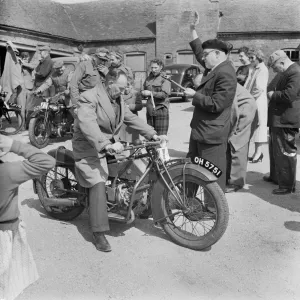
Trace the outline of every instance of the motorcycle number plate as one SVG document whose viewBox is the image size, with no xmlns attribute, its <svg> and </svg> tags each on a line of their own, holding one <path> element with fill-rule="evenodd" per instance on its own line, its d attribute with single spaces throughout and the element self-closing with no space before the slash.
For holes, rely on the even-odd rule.
<svg viewBox="0 0 300 300">
<path fill-rule="evenodd" d="M 41 105 L 41 109 L 47 109 L 48 107 L 48 103 L 46 102 L 42 102 Z"/>
<path fill-rule="evenodd" d="M 166 147 L 161 147 L 163 148 L 158 148 L 157 151 L 159 156 L 161 160 L 165 162 L 170 160 L 169 151 L 168 153 L 168 148 Z"/>
<path fill-rule="evenodd" d="M 213 174 L 218 178 L 222 175 L 222 172 L 219 168 L 219 167 L 207 160 L 203 158 L 199 157 L 194 157 L 193 159 L 193 163 L 199 165 L 203 167 L 209 171 Z"/>
</svg>

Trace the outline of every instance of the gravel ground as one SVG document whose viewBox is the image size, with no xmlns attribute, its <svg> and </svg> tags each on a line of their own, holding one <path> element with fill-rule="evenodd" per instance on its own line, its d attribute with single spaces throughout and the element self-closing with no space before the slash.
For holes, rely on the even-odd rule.
<svg viewBox="0 0 300 300">
<path fill-rule="evenodd" d="M 276 186 L 262 181 L 262 177 L 269 169 L 267 146 L 264 150 L 265 157 L 262 163 L 249 165 L 248 185 L 239 192 L 227 195 L 230 211 L 230 216 L 228 228 L 221 240 L 208 251 L 198 252 L 183 248 L 172 243 L 161 229 L 154 227 L 151 220 L 137 220 L 130 225 L 111 224 L 111 232 L 107 235 L 113 251 L 109 253 L 98 252 L 92 242 L 92 236 L 89 231 L 87 214 L 84 213 L 72 222 L 63 222 L 48 217 L 45 213 L 32 189 L 32 182 L 27 182 L 20 187 L 20 204 L 22 216 L 27 225 L 27 234 L 39 271 L 40 279 L 24 291 L 16 300 L 57 300 L 104 299 L 110 300 L 141 299 L 170 300 L 185 299 L 190 300 L 247 299 L 282 300 L 300 299 L 299 279 L 300 275 L 300 203 L 299 194 L 300 186 L 297 181 L 298 191 L 294 195 L 274 196 L 271 192 Z M 189 124 L 192 114 L 191 103 L 173 102 L 171 106 L 171 115 L 169 151 L 173 157 L 186 156 L 190 131 Z M 48 146 L 45 151 L 62 144 L 71 149 L 71 143 L 67 140 Z M 26 132 L 14 138 L 28 142 L 28 136 Z M 10 155 L 10 159 L 18 159 L 14 155 Z M 297 178 L 300 179 L 298 167 Z M 144 112 L 139 114 L 144 118 Z"/>
</svg>

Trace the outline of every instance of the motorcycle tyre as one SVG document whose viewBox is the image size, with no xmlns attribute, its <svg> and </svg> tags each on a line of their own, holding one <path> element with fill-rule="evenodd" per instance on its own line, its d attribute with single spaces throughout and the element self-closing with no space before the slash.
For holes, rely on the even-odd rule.
<svg viewBox="0 0 300 300">
<path fill-rule="evenodd" d="M 37 181 L 36 184 L 36 189 L 39 199 L 47 214 L 55 219 L 66 221 L 70 221 L 74 219 L 80 215 L 84 210 L 86 208 L 82 205 L 83 206 L 74 206 L 69 208 L 73 208 L 67 212 L 63 213 L 59 213 L 51 211 L 49 211 L 49 206 L 46 205 L 46 201 L 44 200 L 43 200 L 45 196 L 45 192 L 44 188 L 39 184 L 41 183 Z M 44 184 L 47 174 L 43 174 L 39 179 Z M 64 167 L 68 169 L 74 174 L 75 174 L 75 172 L 74 168 L 65 166 L 58 166 L 60 167 Z"/>
<path fill-rule="evenodd" d="M 51 130 L 48 122 L 47 126 L 47 133 L 46 131 L 47 136 L 44 141 L 44 143 L 40 144 L 36 141 L 35 131 L 35 127 L 37 122 L 39 118 L 42 118 L 39 116 L 30 119 L 28 132 L 29 136 L 30 143 L 34 146 L 39 149 L 41 149 L 45 147 L 49 144 L 51 132 Z"/>
<path fill-rule="evenodd" d="M 15 135 L 19 133 L 22 129 L 24 125 L 24 119 L 22 115 L 21 114 L 21 110 L 16 108 L 11 108 L 6 110 L 8 111 L 6 112 L 12 112 L 16 113 L 16 114 L 21 120 L 21 124 L 19 124 L 15 131 L 11 132 L 7 132 L 4 130 L 0 129 L 0 134 L 8 136 Z M 4 116 L 4 114 L 0 117 L 1 118 L 5 117 Z"/>
<path fill-rule="evenodd" d="M 161 225 L 166 234 L 170 237 L 173 242 L 184 247 L 194 250 L 202 250 L 206 249 L 210 247 L 214 244 L 222 237 L 226 230 L 228 225 L 229 214 L 229 210 L 227 201 L 225 195 L 219 185 L 215 182 L 206 182 L 202 180 L 195 174 L 193 174 L 193 170 L 186 170 L 186 182 L 189 177 L 195 177 L 200 184 L 201 181 L 201 186 L 203 187 L 211 194 L 215 201 L 215 205 L 217 209 L 218 213 L 218 217 L 216 221 L 215 228 L 208 233 L 204 236 L 194 241 L 189 240 L 182 237 L 176 233 L 177 228 L 173 229 L 174 227 L 173 223 L 171 219 L 167 218 L 165 222 L 161 222 Z M 165 208 L 165 202 L 164 198 L 167 192 L 169 192 L 167 188 L 165 188 L 163 194 L 162 192 L 161 206 L 164 216 L 167 216 L 168 214 Z M 182 178 L 182 173 L 178 176 L 172 178 L 176 185 L 176 180 L 180 175 Z"/>
</svg>

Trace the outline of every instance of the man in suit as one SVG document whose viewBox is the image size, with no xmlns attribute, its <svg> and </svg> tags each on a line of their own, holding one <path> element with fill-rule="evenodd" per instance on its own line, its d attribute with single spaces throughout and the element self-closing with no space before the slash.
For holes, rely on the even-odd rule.
<svg viewBox="0 0 300 300">
<path fill-rule="evenodd" d="M 41 58 L 39 63 L 35 69 L 32 73 L 32 74 L 34 78 L 34 82 L 33 91 L 40 87 L 44 82 L 50 75 L 52 70 L 53 65 L 53 61 L 51 60 L 50 53 L 51 49 L 48 45 L 44 45 L 39 48 L 40 52 L 40 56 Z M 37 97 L 32 93 L 31 92 L 27 100 L 27 106 L 26 104 L 27 114 L 27 127 L 29 124 L 30 116 L 33 111 L 34 111 L 34 107 L 40 105 L 42 101 L 42 97 Z M 42 93 L 45 97 L 49 96 L 49 92 L 50 91 L 46 90 Z"/>
<path fill-rule="evenodd" d="M 270 175 L 263 178 L 265 181 L 274 183 L 279 185 L 279 188 L 273 190 L 273 194 L 283 195 L 295 192 L 297 157 L 297 149 L 295 137 L 300 126 L 300 65 L 291 61 L 283 50 L 277 50 L 269 56 L 268 66 L 272 68 L 274 72 L 281 74 L 276 84 L 273 84 L 273 90 L 269 90 L 268 95 L 269 102 L 268 115 L 268 122 L 270 138 L 269 143 L 270 165 Z"/>
<path fill-rule="evenodd" d="M 237 84 L 236 94 L 233 102 L 231 114 L 231 128 L 228 140 L 227 153 L 227 169 L 226 180 L 228 185 L 226 187 L 226 193 L 234 192 L 242 188 L 246 182 L 247 162 L 248 158 L 249 142 L 255 128 L 254 128 L 257 123 L 254 119 L 257 119 L 257 108 L 255 100 L 251 94 L 241 85 Z"/>
<path fill-rule="evenodd" d="M 231 63 L 227 59 L 228 48 L 226 43 L 217 39 L 207 40 L 202 44 L 196 33 L 195 28 L 191 27 L 192 35 L 194 39 L 190 44 L 196 56 L 197 60 L 204 64 L 206 69 L 201 82 L 196 91 L 192 89 L 188 88 L 184 92 L 186 96 L 193 98 L 192 105 L 195 107 L 191 123 L 191 133 L 189 147 L 188 157 L 193 158 L 197 156 L 208 160 L 220 169 L 222 173 L 218 180 L 220 186 L 225 192 L 226 180 L 226 156 L 227 144 L 230 127 L 230 120 L 231 108 L 236 91 L 237 81 L 235 71 Z"/>
<path fill-rule="evenodd" d="M 145 123 L 137 116 L 131 112 L 122 99 L 121 94 L 125 89 L 127 85 L 127 80 L 125 74 L 120 74 L 115 83 L 110 83 L 106 90 L 100 80 L 95 87 L 84 92 L 80 96 L 77 102 L 77 117 L 74 124 L 74 135 L 72 141 L 73 150 L 75 161 L 77 178 L 81 186 L 89 189 L 89 202 L 90 206 L 89 210 L 90 222 L 94 237 L 97 250 L 106 252 L 112 250 L 105 236 L 104 232 L 109 230 L 107 207 L 106 200 L 107 200 L 105 184 L 108 177 L 108 170 L 106 161 L 105 152 L 120 153 L 123 151 L 123 147 L 118 138 L 118 134 L 123 122 L 128 126 L 136 130 L 142 135 L 148 139 L 158 140 L 159 138 L 153 128 Z"/>
</svg>

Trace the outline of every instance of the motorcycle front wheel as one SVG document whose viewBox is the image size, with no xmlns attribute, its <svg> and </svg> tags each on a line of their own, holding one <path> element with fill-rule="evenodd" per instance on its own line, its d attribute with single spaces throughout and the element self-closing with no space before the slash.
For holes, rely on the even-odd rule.
<svg viewBox="0 0 300 300">
<path fill-rule="evenodd" d="M 47 174 L 41 176 L 36 183 L 36 188 L 39 199 L 47 214 L 53 218 L 61 220 L 68 221 L 72 220 L 81 214 L 85 208 L 83 204 L 79 201 L 82 204 L 74 206 L 68 206 L 58 205 L 60 206 L 49 205 L 46 198 L 67 198 L 71 197 L 74 198 L 74 194 L 72 194 L 72 191 L 77 191 L 84 192 L 84 189 L 80 187 L 76 179 L 74 169 L 66 166 L 57 166 L 56 174 L 57 174 L 55 179 L 55 168 L 51 169 Z M 81 197 L 85 200 L 85 196 L 76 196 Z"/>
<path fill-rule="evenodd" d="M 195 250 L 200 250 L 207 249 L 218 241 L 223 235 L 226 230 L 228 224 L 229 212 L 227 201 L 225 195 L 219 185 L 215 182 L 206 182 L 202 180 L 191 172 L 185 175 L 185 183 L 183 183 L 183 178 L 182 174 L 172 179 L 176 189 L 172 188 L 172 191 L 179 194 L 183 200 L 183 205 L 179 205 L 172 193 L 165 187 L 161 200 L 163 214 L 167 217 L 165 221 L 161 223 L 163 229 L 170 238 L 176 243 L 182 246 Z"/>
<path fill-rule="evenodd" d="M 44 122 L 44 116 L 40 115 L 31 119 L 29 123 L 29 131 L 28 129 L 30 143 L 34 146 L 40 149 L 45 147 L 49 144 L 51 132 L 51 127 L 48 121 L 45 126 Z"/>
</svg>

